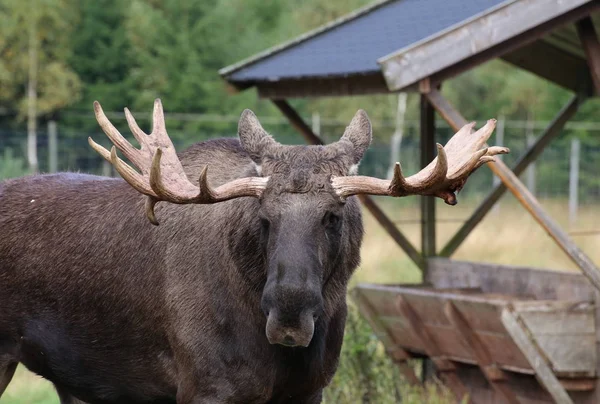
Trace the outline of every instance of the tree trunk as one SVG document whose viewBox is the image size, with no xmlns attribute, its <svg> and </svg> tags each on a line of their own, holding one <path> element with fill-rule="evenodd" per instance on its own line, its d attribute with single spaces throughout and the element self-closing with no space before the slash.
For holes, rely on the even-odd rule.
<svg viewBox="0 0 600 404">
<path fill-rule="evenodd" d="M 27 155 L 30 171 L 34 173 L 38 171 L 37 144 L 37 85 L 38 63 L 38 47 L 36 19 L 32 18 L 29 27 L 29 67 L 27 93 L 28 112 L 27 137 Z"/>
</svg>

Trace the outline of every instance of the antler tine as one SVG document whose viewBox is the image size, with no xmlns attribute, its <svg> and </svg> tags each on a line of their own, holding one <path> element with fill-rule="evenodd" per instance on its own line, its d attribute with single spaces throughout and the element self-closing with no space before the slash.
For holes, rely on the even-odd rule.
<svg viewBox="0 0 600 404">
<path fill-rule="evenodd" d="M 179 204 L 203 204 L 214 203 L 245 196 L 260 197 L 267 185 L 269 177 L 250 177 L 234 179 L 214 189 L 209 185 L 206 165 L 201 171 L 198 185 L 193 184 L 188 178 L 180 160 L 166 130 L 163 107 L 159 98 L 154 102 L 152 132 L 148 135 L 140 129 L 129 109 L 125 108 L 125 116 L 132 133 L 142 146 L 141 150 L 134 148 L 108 120 L 98 102 L 94 102 L 96 117 L 101 127 L 115 146 L 109 151 L 89 138 L 88 141 L 91 147 L 112 164 L 125 181 L 138 191 L 148 196 L 145 206 L 146 214 L 151 223 L 158 225 L 154 211 L 156 203 L 163 201 Z M 121 150 L 142 173 L 137 171 L 118 157 L 117 148 Z"/>
<path fill-rule="evenodd" d="M 469 175 L 483 164 L 494 161 L 494 155 L 508 153 L 510 149 L 496 146 L 481 148 L 486 142 L 495 127 L 496 120 L 491 119 L 480 129 L 474 134 L 472 130 L 475 123 L 465 124 L 448 142 L 445 147 L 437 144 L 438 153 L 437 161 L 433 161 L 426 167 L 415 175 L 405 178 L 402 174 L 400 164 L 396 163 L 392 180 L 388 181 L 370 177 L 360 176 L 332 177 L 332 185 L 336 193 L 342 198 L 352 195 L 359 194 L 385 195 L 397 197 L 412 195 L 428 195 L 442 198 L 449 206 L 457 203 L 455 193 L 461 190 Z"/>
<path fill-rule="evenodd" d="M 153 120 L 152 133 L 156 135 L 162 136 L 168 136 L 167 133 L 166 128 L 163 108 L 161 100 L 157 98 L 154 103 L 153 112 Z"/>
<path fill-rule="evenodd" d="M 416 191 L 424 190 L 430 187 L 434 184 L 436 184 L 445 179 L 448 172 L 448 162 L 446 153 L 443 146 L 438 143 L 436 144 L 438 153 L 437 160 L 433 169 L 430 168 L 433 163 L 433 161 L 424 169 L 420 172 L 406 179 L 407 185 L 407 190 L 415 192 Z"/>
<path fill-rule="evenodd" d="M 107 136 L 124 154 L 133 164 L 139 167 L 144 162 L 138 150 L 133 147 L 120 133 L 108 119 L 105 114 L 99 102 L 94 101 L 94 110 L 97 121 Z"/>
<path fill-rule="evenodd" d="M 139 127 L 135 119 L 127 107 L 124 110 L 124 111 L 127 122 L 131 132 L 142 147 L 146 144 L 148 135 Z"/>
<path fill-rule="evenodd" d="M 88 137 L 88 144 L 98 153 L 103 157 L 106 161 L 111 162 L 111 155 L 109 151 L 105 148 L 97 143 L 90 137 Z"/>
<path fill-rule="evenodd" d="M 142 193 L 149 196 L 158 196 L 147 185 L 142 175 L 137 172 L 131 167 L 117 156 L 116 149 L 114 145 L 111 149 L 110 160 L 112 164 L 125 181 L 129 183 L 133 188 Z"/>
</svg>

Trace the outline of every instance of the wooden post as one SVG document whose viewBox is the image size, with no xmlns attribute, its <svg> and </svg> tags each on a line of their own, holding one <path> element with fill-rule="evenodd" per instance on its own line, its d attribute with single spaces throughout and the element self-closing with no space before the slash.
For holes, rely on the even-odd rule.
<svg viewBox="0 0 600 404">
<path fill-rule="evenodd" d="M 600 46 L 594 26 L 592 18 L 588 15 L 576 23 L 577 31 L 585 52 L 588 65 L 594 86 L 596 94 L 600 94 Z"/>
<path fill-rule="evenodd" d="M 419 85 L 422 92 L 420 100 L 420 163 L 421 169 L 425 167 L 436 157 L 435 130 L 435 111 L 424 93 L 431 90 L 428 81 L 424 81 Z M 421 242 L 422 254 L 424 259 L 423 280 L 424 283 L 429 282 L 427 266 L 427 258 L 436 256 L 436 223 L 435 198 L 424 196 L 420 196 L 421 214 Z M 435 373 L 434 362 L 427 359 L 423 361 L 423 370 L 422 375 L 424 381 L 431 379 Z"/>
<path fill-rule="evenodd" d="M 496 127 L 495 136 L 495 146 L 504 146 L 505 116 L 499 116 Z M 492 178 L 493 182 L 492 183 L 493 187 L 498 187 L 501 183 L 498 177 L 494 175 Z M 500 203 L 496 202 L 493 210 L 496 215 L 500 212 Z M 495 157 L 500 160 L 503 155 L 499 155 Z"/>
<path fill-rule="evenodd" d="M 544 210 L 535 198 L 523 184 L 515 174 L 500 159 L 495 162 L 487 165 L 495 174 L 499 176 L 503 183 L 555 241 L 578 267 L 582 270 L 584 274 L 596 289 L 600 290 L 600 270 L 586 254 L 573 242 L 569 236 Z M 445 98 L 437 90 L 433 90 L 427 94 L 432 104 L 436 109 L 453 128 L 457 131 L 468 122 L 453 108 Z"/>
<path fill-rule="evenodd" d="M 113 175 L 112 164 L 107 161 L 103 159 L 102 160 L 102 176 L 108 177 L 112 177 Z"/>
<path fill-rule="evenodd" d="M 420 162 L 421 168 L 425 167 L 436 157 L 435 130 L 435 113 L 434 109 L 429 102 L 426 95 L 421 95 L 420 114 L 420 145 L 421 155 Z M 421 196 L 421 216 L 422 224 L 421 229 L 422 253 L 425 259 L 436 255 L 436 246 L 435 199 L 428 196 Z M 427 281 L 427 271 L 425 267 L 424 277 L 424 281 Z"/>
<path fill-rule="evenodd" d="M 518 176 L 528 167 L 528 165 L 538 157 L 549 143 L 558 136 L 569 119 L 576 113 L 584 98 L 580 96 L 573 96 L 539 137 L 536 143 L 526 151 L 522 158 L 517 163 L 512 171 Z M 455 234 L 441 251 L 438 255 L 448 257 L 454 253 L 470 233 L 485 216 L 506 191 L 507 187 L 501 183 L 495 187 L 481 204 L 476 209 L 472 215 Z M 496 159 L 501 161 L 498 155 Z"/>
<path fill-rule="evenodd" d="M 531 194 L 536 195 L 536 176 L 535 161 L 532 161 L 527 169 L 526 174 L 526 181 L 527 187 Z M 530 148 L 535 144 L 536 140 L 533 130 L 533 126 L 534 122 L 531 115 L 528 113 L 528 118 L 526 126 L 526 140 L 528 148 Z"/>
<path fill-rule="evenodd" d="M 359 199 L 375 218 L 394 240 L 406 253 L 419 268 L 423 271 L 424 265 L 423 260 L 421 255 L 407 238 L 399 231 L 395 225 L 368 195 L 358 195 Z M 308 143 L 318 145 L 324 144 L 322 140 L 314 134 L 312 130 L 289 104 L 284 100 L 271 100 L 276 106 L 290 122 L 293 127 L 305 138 Z"/>
<path fill-rule="evenodd" d="M 392 179 L 394 171 L 395 163 L 400 161 L 400 153 L 404 130 L 404 125 L 407 102 L 407 92 L 403 92 L 398 95 L 398 102 L 396 114 L 395 130 L 391 138 L 390 145 L 390 159 L 389 168 L 387 174 L 387 179 Z"/>
<path fill-rule="evenodd" d="M 47 127 L 48 135 L 48 171 L 51 173 L 56 173 L 58 170 L 58 149 L 57 126 L 56 121 L 50 120 L 52 121 L 48 121 Z"/>
<path fill-rule="evenodd" d="M 570 164 L 569 183 L 569 222 L 571 227 L 574 226 L 577 218 L 578 204 L 578 190 L 579 170 L 580 148 L 580 142 L 578 138 L 573 138 L 571 142 Z"/>
<path fill-rule="evenodd" d="M 321 130 L 320 115 L 318 112 L 313 112 L 312 117 L 312 130 L 314 134 L 318 136 L 321 134 Z"/>
</svg>

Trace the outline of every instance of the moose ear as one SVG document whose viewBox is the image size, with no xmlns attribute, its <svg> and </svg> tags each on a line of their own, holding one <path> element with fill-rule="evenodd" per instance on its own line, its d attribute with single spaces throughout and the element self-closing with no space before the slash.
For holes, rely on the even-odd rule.
<svg viewBox="0 0 600 404">
<path fill-rule="evenodd" d="M 277 143 L 263 128 L 254 113 L 250 109 L 245 109 L 242 113 L 238 125 L 238 134 L 242 147 L 249 155 L 252 160 L 257 164 L 261 164 L 262 155 L 268 148 Z"/>
<path fill-rule="evenodd" d="M 372 140 L 372 129 L 370 121 L 365 111 L 361 109 L 357 111 L 357 112 L 342 136 L 341 141 L 346 141 L 352 143 L 353 155 L 353 164 L 357 165 L 362 159 Z"/>
</svg>

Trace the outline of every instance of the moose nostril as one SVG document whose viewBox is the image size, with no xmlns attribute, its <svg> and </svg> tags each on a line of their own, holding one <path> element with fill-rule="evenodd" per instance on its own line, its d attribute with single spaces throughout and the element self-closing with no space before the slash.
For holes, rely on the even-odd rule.
<svg viewBox="0 0 600 404">
<path fill-rule="evenodd" d="M 285 335 L 287 336 L 283 339 L 282 344 L 288 346 L 295 346 L 296 344 L 295 339 L 290 335 Z"/>
</svg>

